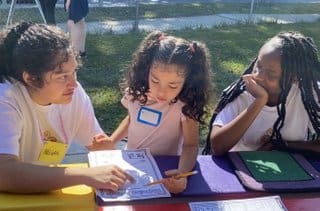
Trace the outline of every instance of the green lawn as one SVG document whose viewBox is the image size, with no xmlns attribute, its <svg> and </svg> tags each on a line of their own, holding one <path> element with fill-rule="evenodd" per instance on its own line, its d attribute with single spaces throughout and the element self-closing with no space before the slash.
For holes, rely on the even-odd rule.
<svg viewBox="0 0 320 211">
<path fill-rule="evenodd" d="M 212 29 L 201 29 L 193 30 L 189 29 L 169 32 L 171 34 L 191 40 L 198 40 L 206 43 L 210 51 L 214 76 L 214 82 L 216 86 L 216 93 L 211 103 L 213 108 L 219 94 L 227 85 L 238 77 L 256 55 L 261 45 L 269 38 L 281 31 L 299 31 L 314 38 L 318 46 L 320 46 L 320 21 L 313 23 L 307 23 L 280 25 L 274 23 L 262 24 L 243 24 L 228 26 L 223 26 Z M 117 126 L 126 113 L 120 104 L 121 94 L 119 90 L 119 83 L 125 74 L 131 60 L 131 55 L 145 35 L 144 33 L 137 34 L 118 35 L 106 34 L 100 35 L 88 35 L 87 40 L 87 44 L 88 56 L 84 62 L 84 66 L 79 73 L 79 79 L 87 90 L 93 101 L 96 114 L 103 128 L 107 131 L 113 131 Z M 202 143 L 207 130 L 207 125 L 201 127 L 202 139 Z"/>
<path fill-rule="evenodd" d="M 320 46 L 320 21 L 313 23 L 307 23 L 280 25 L 274 23 L 254 24 L 242 24 L 227 26 L 222 26 L 212 29 L 200 29 L 194 30 L 188 29 L 169 32 L 174 35 L 183 37 L 190 40 L 198 40 L 206 43 L 210 51 L 216 92 L 211 103 L 211 109 L 207 110 L 210 114 L 221 91 L 231 82 L 237 78 L 256 55 L 261 45 L 269 38 L 281 31 L 290 30 L 300 31 L 314 38 L 318 46 Z M 88 55 L 84 62 L 84 66 L 79 73 L 79 79 L 87 90 L 93 102 L 97 117 L 103 128 L 108 132 L 112 132 L 117 126 L 126 114 L 120 103 L 121 95 L 119 88 L 119 83 L 125 74 L 127 69 L 130 64 L 132 54 L 140 42 L 146 34 L 142 33 L 135 34 L 132 33 L 123 35 L 104 34 L 90 35 L 87 36 L 87 49 Z M 141 18 L 152 18 L 186 16 L 218 14 L 219 13 L 249 13 L 250 4 L 207 3 L 209 4 L 187 4 L 165 5 L 141 5 L 140 12 Z M 320 4 L 276 4 L 259 4 L 255 6 L 255 13 L 319 13 Z M 119 20 L 134 19 L 135 11 L 134 7 L 114 7 L 112 8 L 91 8 L 90 12 L 86 21 Z M 16 11 L 14 22 L 24 20 L 41 21 L 38 10 L 34 9 L 21 9 Z M 61 7 L 56 9 L 57 22 L 66 22 L 66 15 Z M 7 11 L 0 9 L 0 25 L 4 24 L 6 19 Z M 201 141 L 202 144 L 207 131 L 207 125 L 201 125 L 201 132 L 202 136 Z"/>
<path fill-rule="evenodd" d="M 248 14 L 250 10 L 250 4 L 246 3 L 196 3 L 190 4 L 152 5 L 148 5 L 140 4 L 140 18 L 165 18 L 187 16 L 210 15 L 222 13 L 243 13 Z M 270 13 L 300 14 L 304 13 L 309 14 L 319 13 L 320 4 L 306 4 L 300 3 L 298 4 L 264 3 L 255 4 L 254 13 L 259 13 L 272 14 Z M 135 19 L 135 7 L 121 7 L 103 8 L 95 7 L 90 9 L 90 11 L 86 19 L 88 21 L 124 20 Z M 40 14 L 36 8 L 32 8 L 30 9 L 17 9 L 15 12 L 13 21 L 15 22 L 23 20 L 41 22 Z M 56 18 L 57 22 L 65 22 L 67 17 L 62 7 L 56 7 Z M 8 13 L 8 10 L 0 9 L 0 25 L 5 24 Z"/>
</svg>

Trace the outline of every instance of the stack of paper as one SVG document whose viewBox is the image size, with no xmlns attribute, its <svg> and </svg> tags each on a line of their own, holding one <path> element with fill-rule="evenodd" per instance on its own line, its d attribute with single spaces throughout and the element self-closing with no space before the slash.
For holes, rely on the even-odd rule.
<svg viewBox="0 0 320 211">
<path fill-rule="evenodd" d="M 284 205 L 280 197 L 278 196 L 269 196 L 267 197 L 263 197 L 243 199 L 218 201 L 197 202 L 193 202 L 189 203 L 189 205 L 191 209 L 191 211 L 287 211 L 287 209 Z"/>
</svg>

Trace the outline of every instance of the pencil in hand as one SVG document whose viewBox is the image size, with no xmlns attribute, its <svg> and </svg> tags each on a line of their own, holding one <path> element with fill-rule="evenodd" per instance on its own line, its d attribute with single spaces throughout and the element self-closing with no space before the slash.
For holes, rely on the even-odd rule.
<svg viewBox="0 0 320 211">
<path fill-rule="evenodd" d="M 170 177 L 176 179 L 184 178 L 189 176 L 194 175 L 198 173 L 198 171 L 194 170 L 196 171 L 192 171 L 184 173 L 183 173 Z M 164 179 L 162 179 L 151 182 L 145 185 L 145 186 L 149 186 L 157 184 L 163 183 L 164 180 L 166 180 L 166 178 Z"/>
</svg>

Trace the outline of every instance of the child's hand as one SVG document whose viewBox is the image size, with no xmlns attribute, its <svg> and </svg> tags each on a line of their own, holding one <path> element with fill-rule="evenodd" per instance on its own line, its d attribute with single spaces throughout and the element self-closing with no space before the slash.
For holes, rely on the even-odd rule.
<svg viewBox="0 0 320 211">
<path fill-rule="evenodd" d="M 272 143 L 270 142 L 270 138 L 272 134 L 272 129 L 270 128 L 261 136 L 260 141 L 261 144 L 260 147 L 256 150 L 261 151 L 269 151 L 274 149 L 272 148 L 274 148 Z"/>
<path fill-rule="evenodd" d="M 111 138 L 105 134 L 101 133 L 96 135 L 93 137 L 92 144 L 87 148 L 91 151 L 102 150 L 114 150 L 115 148 L 115 144 Z"/>
<path fill-rule="evenodd" d="M 270 151 L 274 149 L 274 147 L 270 141 L 269 141 L 265 143 L 258 148 L 257 151 Z"/>
<path fill-rule="evenodd" d="M 180 173 L 177 169 L 172 169 L 174 170 L 169 170 L 164 173 L 169 177 L 165 179 L 164 179 L 162 183 L 166 187 L 169 192 L 177 194 L 182 192 L 186 189 L 187 183 L 187 178 L 180 178 L 178 179 L 173 177 L 176 175 Z"/>
<path fill-rule="evenodd" d="M 253 74 L 246 74 L 248 75 L 243 75 L 242 78 L 246 85 L 246 89 L 253 97 L 258 98 L 265 99 L 267 102 L 268 98 L 268 93 L 264 87 L 259 84 L 260 80 L 259 78 L 255 77 L 255 75 Z"/>
<path fill-rule="evenodd" d="M 107 166 L 102 166 L 87 168 L 81 168 L 81 170 L 85 176 L 86 177 L 82 177 L 86 180 L 84 183 L 97 189 L 102 189 L 114 192 L 118 191 L 126 182 L 135 183 L 135 179 L 125 171 L 119 167 L 114 165 L 105 165 Z"/>
</svg>

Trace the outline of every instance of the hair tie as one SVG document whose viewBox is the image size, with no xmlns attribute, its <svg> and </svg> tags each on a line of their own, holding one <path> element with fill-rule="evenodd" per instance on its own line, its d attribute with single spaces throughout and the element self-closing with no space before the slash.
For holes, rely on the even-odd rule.
<svg viewBox="0 0 320 211">
<path fill-rule="evenodd" d="M 4 55 L 6 59 L 8 62 L 6 65 L 6 71 L 8 76 L 8 72 L 13 63 L 12 58 L 12 56 L 14 48 L 18 42 L 21 37 L 22 34 L 32 25 L 34 25 L 30 22 L 23 22 L 13 27 L 12 27 L 10 31 L 7 34 L 3 42 L 4 49 L 6 50 L 6 54 Z"/>
<path fill-rule="evenodd" d="M 22 22 L 11 29 L 8 33 L 4 41 L 4 43 L 7 48 L 7 50 L 12 50 L 12 48 L 16 45 L 18 41 L 21 37 L 22 34 L 27 31 L 29 27 L 33 25 L 33 23 L 29 22 Z"/>
</svg>

